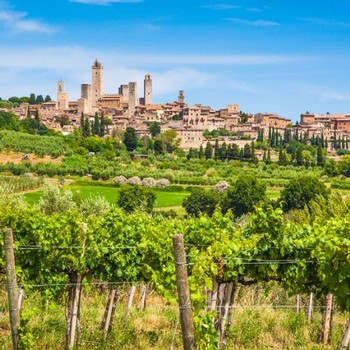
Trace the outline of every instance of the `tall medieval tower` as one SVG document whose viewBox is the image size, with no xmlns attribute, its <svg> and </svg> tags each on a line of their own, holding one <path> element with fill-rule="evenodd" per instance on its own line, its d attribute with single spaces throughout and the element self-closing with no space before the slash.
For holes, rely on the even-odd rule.
<svg viewBox="0 0 350 350">
<path fill-rule="evenodd" d="M 67 94 L 64 90 L 64 82 L 60 80 L 60 81 L 57 82 L 57 109 L 62 110 L 67 110 L 69 107 L 69 103 L 68 92 Z"/>
<path fill-rule="evenodd" d="M 97 101 L 102 97 L 103 93 L 103 67 L 101 63 L 96 59 L 92 67 L 92 106 L 97 106 Z"/>
<path fill-rule="evenodd" d="M 153 96 L 152 81 L 151 76 L 149 73 L 145 75 L 144 84 L 144 104 L 147 105 L 148 105 L 152 104 Z"/>
<path fill-rule="evenodd" d="M 129 113 L 129 117 L 134 117 L 135 109 L 136 105 L 138 104 L 137 87 L 137 83 L 135 82 L 129 82 L 129 96 L 128 105 Z"/>
</svg>

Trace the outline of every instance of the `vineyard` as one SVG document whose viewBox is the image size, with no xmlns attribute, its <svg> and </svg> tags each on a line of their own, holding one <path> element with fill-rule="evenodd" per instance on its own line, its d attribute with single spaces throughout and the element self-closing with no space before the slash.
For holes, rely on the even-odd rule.
<svg viewBox="0 0 350 350">
<path fill-rule="evenodd" d="M 283 301 L 273 296 L 268 302 L 272 310 L 282 306 L 295 307 L 290 301 L 293 295 L 307 299 L 311 294 L 318 302 L 315 306 L 323 309 L 325 296 L 333 296 L 337 310 L 344 313 L 349 312 L 350 277 L 349 268 L 350 241 L 348 237 L 350 221 L 344 214 L 346 204 L 342 198 L 330 199 L 333 214 L 329 218 L 315 202 L 308 213 L 304 212 L 297 219 L 286 221 L 281 209 L 268 206 L 257 208 L 244 225 L 235 222 L 230 214 L 222 215 L 218 210 L 212 217 L 166 218 L 159 214 L 150 215 L 145 213 L 125 214 L 122 210 L 113 208 L 99 217 L 82 215 L 77 210 L 62 214 L 43 215 L 36 207 L 19 207 L 1 213 L 1 226 L 13 229 L 18 283 L 26 292 L 21 312 L 25 314 L 30 308 L 25 299 L 41 300 L 41 311 L 48 307 L 58 308 L 62 303 L 67 305 L 66 328 L 59 321 L 61 332 L 59 348 L 65 348 L 63 332 L 71 340 L 72 322 L 83 332 L 85 325 L 76 310 L 84 314 L 81 295 L 88 296 L 97 292 L 109 294 L 109 302 L 114 289 L 114 295 L 122 292 L 117 287 L 148 285 L 154 299 L 162 296 L 171 303 L 176 301 L 176 277 L 172 238 L 175 233 L 182 233 L 185 243 L 185 255 L 192 309 L 194 316 L 196 349 L 239 348 L 239 317 L 242 308 L 255 307 L 248 304 L 241 304 L 249 293 L 249 286 L 264 289 L 267 294 L 274 295 L 274 288 L 278 288 L 280 295 L 285 296 Z M 21 338 L 26 349 L 38 349 L 29 322 L 21 328 Z M 295 323 L 306 322 L 303 316 L 294 316 Z M 175 345 L 179 348 L 178 327 L 175 331 Z M 324 344 L 328 343 L 329 337 L 323 328 Z M 247 322 L 248 314 L 243 314 L 241 322 Z M 301 216 L 308 214 L 310 219 L 300 220 Z M 170 308 L 174 321 L 176 308 Z M 80 342 L 78 335 L 74 341 L 76 345 Z M 310 335 L 311 340 L 316 344 L 317 339 Z M 84 349 L 95 347 L 85 344 Z M 321 321 L 317 328 L 321 334 Z M 345 327 L 344 317 L 340 328 Z M 108 325 L 107 330 L 118 326 Z M 126 319 L 131 322 L 135 315 Z M 1 267 L 6 264 L 1 260 Z"/>
<path fill-rule="evenodd" d="M 21 157 L 28 152 L 29 158 L 0 164 L 0 223 L 4 238 L 0 243 L 0 314 L 0 348 L 11 349 L 11 341 L 18 342 L 18 349 L 181 349 L 184 340 L 185 349 L 347 349 L 350 337 L 350 244 L 349 155 L 337 162 L 333 159 L 324 159 L 322 148 L 316 162 L 316 148 L 305 140 L 296 140 L 284 145 L 285 149 L 270 149 L 267 140 L 256 144 L 260 151 L 267 153 L 265 160 L 231 158 L 217 145 L 211 155 L 193 149 L 187 154 L 182 150 L 170 148 L 172 154 L 154 152 L 141 139 L 131 153 L 121 136 L 112 137 L 84 136 L 79 130 L 66 137 L 50 133 L 43 136 L 6 130 L 0 130 L 0 148 L 8 157 L 11 150 Z M 306 162 L 297 159 L 302 150 L 310 159 Z M 270 162 L 276 159 L 287 152 L 288 156 L 284 161 Z M 46 187 L 47 182 L 58 184 L 60 188 Z"/>
</svg>

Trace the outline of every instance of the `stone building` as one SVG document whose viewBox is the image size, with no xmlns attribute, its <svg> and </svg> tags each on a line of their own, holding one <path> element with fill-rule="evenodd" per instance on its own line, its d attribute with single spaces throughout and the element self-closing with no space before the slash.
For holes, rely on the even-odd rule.
<svg viewBox="0 0 350 350">
<path fill-rule="evenodd" d="M 129 96 L 128 100 L 129 106 L 129 116 L 130 118 L 134 116 L 135 112 L 135 107 L 136 107 L 138 103 L 137 84 L 136 82 L 129 82 Z"/>
<path fill-rule="evenodd" d="M 153 89 L 151 76 L 148 72 L 145 76 L 144 83 L 144 101 L 143 101 L 145 105 L 151 105 L 153 102 Z"/>
<path fill-rule="evenodd" d="M 64 110 L 68 110 L 69 108 L 69 100 L 68 93 L 64 91 L 64 83 L 63 81 L 59 81 L 58 83 L 57 81 L 57 109 L 62 111 Z"/>
<path fill-rule="evenodd" d="M 103 77 L 103 67 L 101 63 L 96 59 L 92 67 L 92 106 L 96 108 L 97 106 L 98 100 L 102 97 L 103 93 L 103 86 L 104 82 Z"/>
</svg>

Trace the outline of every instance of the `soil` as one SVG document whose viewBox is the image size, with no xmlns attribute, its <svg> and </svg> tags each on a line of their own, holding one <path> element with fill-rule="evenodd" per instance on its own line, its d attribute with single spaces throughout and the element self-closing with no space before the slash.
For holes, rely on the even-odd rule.
<svg viewBox="0 0 350 350">
<path fill-rule="evenodd" d="M 61 163 L 62 159 L 62 157 L 56 158 L 52 158 L 49 156 L 40 157 L 34 154 L 28 154 L 28 159 L 24 160 L 22 159 L 23 155 L 23 153 L 10 152 L 3 152 L 1 153 L 0 154 L 0 164 L 2 163 L 3 164 L 8 162 L 12 162 L 15 164 L 19 164 L 23 162 L 27 162 L 36 163 L 40 162 L 45 163 Z"/>
</svg>

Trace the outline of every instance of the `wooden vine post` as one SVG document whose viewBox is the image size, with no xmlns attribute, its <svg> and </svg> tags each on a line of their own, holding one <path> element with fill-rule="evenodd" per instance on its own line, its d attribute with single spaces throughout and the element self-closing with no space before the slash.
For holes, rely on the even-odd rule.
<svg viewBox="0 0 350 350">
<path fill-rule="evenodd" d="M 6 227 L 3 231 L 3 235 L 5 256 L 6 263 L 7 285 L 9 305 L 9 310 L 11 330 L 12 339 L 13 345 L 13 349 L 16 350 L 18 349 L 19 341 L 19 335 L 18 330 L 20 321 L 18 289 L 15 270 L 14 247 L 13 238 L 13 234 L 12 229 Z"/>
<path fill-rule="evenodd" d="M 179 305 L 180 318 L 183 344 L 184 350 L 194 350 L 194 332 L 193 315 L 191 307 L 189 286 L 188 283 L 188 278 L 186 256 L 184 246 L 183 236 L 180 234 L 174 234 L 173 237 L 173 252 L 175 260 L 176 276 Z"/>
<path fill-rule="evenodd" d="M 338 350 L 344 350 L 348 349 L 348 348 L 350 341 L 350 318 L 349 318 L 346 325 L 345 330 L 342 336 L 338 345 Z"/>
<path fill-rule="evenodd" d="M 309 324 L 311 323 L 313 315 L 313 310 L 314 298 L 314 294 L 312 293 L 310 293 L 308 301 L 307 312 L 307 319 Z"/>
<path fill-rule="evenodd" d="M 72 349 L 76 345 L 78 345 L 80 334 L 80 307 L 82 288 L 82 284 L 84 276 L 78 272 L 76 271 L 71 273 L 70 280 L 70 286 L 68 296 L 68 310 L 66 318 L 66 349 Z M 81 259 L 83 259 L 85 255 L 85 249 L 87 228 L 87 224 L 83 222 L 82 229 L 82 248 Z"/>
<path fill-rule="evenodd" d="M 329 343 L 331 331 L 332 316 L 333 300 L 333 294 L 328 294 L 326 297 L 325 309 L 323 315 L 322 330 L 321 339 L 323 344 L 326 345 Z"/>
<path fill-rule="evenodd" d="M 112 328 L 115 312 L 116 306 L 118 299 L 119 292 L 119 288 L 115 289 L 116 288 L 111 287 L 109 291 L 108 299 L 103 319 L 101 325 L 101 329 L 103 329 L 105 334 L 105 338 L 108 335 Z"/>
</svg>

